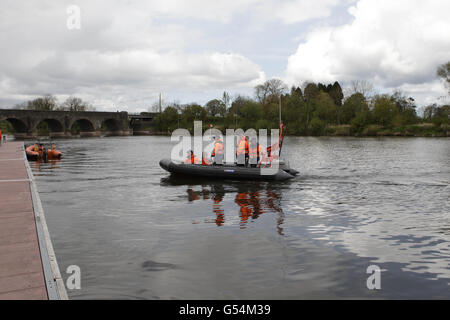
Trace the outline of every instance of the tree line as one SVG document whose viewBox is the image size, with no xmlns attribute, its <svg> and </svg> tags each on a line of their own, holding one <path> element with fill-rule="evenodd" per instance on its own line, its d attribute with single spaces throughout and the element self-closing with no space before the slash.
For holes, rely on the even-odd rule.
<svg viewBox="0 0 450 320">
<path fill-rule="evenodd" d="M 187 128 L 192 130 L 194 120 L 202 120 L 206 130 L 210 124 L 221 130 L 241 128 L 245 130 L 250 128 L 259 129 L 275 129 L 279 127 L 279 104 L 282 106 L 281 120 L 287 125 L 287 133 L 291 135 L 390 135 L 401 134 L 412 135 L 416 134 L 447 135 L 450 129 L 450 106 L 434 104 L 425 107 L 421 116 L 418 115 L 415 100 L 399 92 L 391 94 L 373 94 L 373 85 L 367 81 L 352 81 L 345 97 L 340 82 L 328 83 L 319 83 L 307 82 L 300 86 L 287 87 L 280 79 L 271 79 L 254 88 L 254 98 L 239 95 L 232 99 L 229 93 L 224 92 L 222 97 L 211 100 L 204 105 L 193 103 L 187 104 L 171 103 L 156 118 L 152 129 L 161 133 L 169 133 L 178 128 Z M 53 95 L 45 95 L 14 107 L 21 109 L 52 111 L 95 111 L 94 107 L 77 97 L 70 97 L 60 104 Z M 450 91 L 450 61 L 438 67 L 436 72 Z"/>
<path fill-rule="evenodd" d="M 174 103 L 169 105 L 157 117 L 155 121 L 157 130 L 161 132 L 171 132 L 177 128 L 187 128 L 192 130 L 194 120 L 202 120 L 205 128 L 210 124 L 220 129 L 234 128 L 273 129 L 279 127 L 279 104 L 282 104 L 282 120 L 287 126 L 287 133 L 293 135 L 387 135 L 404 134 L 411 135 L 425 133 L 446 135 L 450 128 L 450 106 L 433 104 L 424 108 L 423 116 L 418 115 L 415 100 L 399 92 L 391 94 L 380 94 L 372 95 L 373 87 L 368 81 L 352 81 L 349 94 L 344 99 L 344 92 L 338 81 L 330 84 L 308 82 L 300 86 L 295 86 L 289 89 L 280 79 L 272 79 L 254 88 L 254 98 L 238 96 L 232 101 L 229 94 L 225 91 L 221 98 L 211 100 L 203 106 L 196 103 L 182 105 Z M 450 62 L 439 67 L 437 73 L 449 87 Z"/>
</svg>

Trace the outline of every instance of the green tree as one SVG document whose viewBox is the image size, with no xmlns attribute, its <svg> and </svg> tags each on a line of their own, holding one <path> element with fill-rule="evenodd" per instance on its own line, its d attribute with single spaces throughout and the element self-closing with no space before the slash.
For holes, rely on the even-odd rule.
<svg viewBox="0 0 450 320">
<path fill-rule="evenodd" d="M 319 118 L 315 117 L 312 118 L 309 131 L 309 133 L 315 136 L 317 136 L 322 135 L 325 127 L 324 123 Z"/>
<path fill-rule="evenodd" d="M 324 124 L 329 124 L 337 122 L 336 121 L 336 107 L 333 101 L 333 100 L 328 93 L 321 91 L 320 91 L 318 95 L 315 99 L 316 101 L 316 105 L 315 114 L 319 120 L 320 119 Z"/>
<path fill-rule="evenodd" d="M 319 93 L 318 86 L 314 83 L 309 82 L 311 83 L 307 83 L 304 89 L 303 94 L 304 99 L 306 103 L 306 128 L 309 128 L 311 117 L 316 107 L 315 100 Z"/>
<path fill-rule="evenodd" d="M 294 85 L 291 89 L 291 93 L 290 94 L 291 96 L 295 94 L 296 95 L 302 100 L 304 100 L 303 93 L 300 87 L 295 87 Z"/>
<path fill-rule="evenodd" d="M 228 113 L 235 114 L 239 114 L 241 108 L 246 104 L 251 101 L 253 100 L 249 98 L 239 95 L 234 99 L 234 100 L 231 105 L 232 106 L 228 109 Z"/>
<path fill-rule="evenodd" d="M 396 106 L 398 111 L 398 115 L 395 115 L 393 123 L 397 126 L 401 126 L 416 123 L 418 120 L 414 98 L 410 97 L 408 98 L 398 91 L 393 94 L 391 98 L 394 102 Z"/>
<path fill-rule="evenodd" d="M 226 106 L 223 101 L 216 99 L 212 99 L 214 100 L 210 100 L 205 106 L 205 108 L 207 112 L 207 114 L 213 117 L 224 117 L 226 112 Z"/>
<path fill-rule="evenodd" d="M 431 121 L 435 115 L 438 109 L 438 108 L 437 104 L 431 104 L 433 105 L 426 106 L 424 110 L 423 117 L 424 120 L 427 121 Z"/>
<path fill-rule="evenodd" d="M 318 90 L 321 91 L 328 93 L 328 89 L 327 86 L 321 83 L 318 83 L 317 86 Z"/>
<path fill-rule="evenodd" d="M 365 98 L 363 94 L 359 93 L 352 94 L 348 99 L 346 99 L 343 105 L 340 110 L 340 117 L 341 123 L 346 124 L 350 124 L 353 118 L 355 118 L 358 113 L 364 112 L 368 112 L 368 106 Z"/>
<path fill-rule="evenodd" d="M 391 126 L 394 118 L 398 113 L 398 109 L 395 103 L 391 97 L 387 95 L 380 95 L 375 97 L 375 104 L 373 112 L 374 115 L 374 119 L 376 123 L 382 126 L 387 127 Z"/>
<path fill-rule="evenodd" d="M 242 108 L 248 103 L 252 101 L 250 98 L 239 95 L 238 95 L 231 104 L 231 106 L 227 111 L 225 121 L 225 126 L 229 128 L 236 128 L 237 130 L 239 120 L 240 118 L 239 116 L 241 108 Z"/>
<path fill-rule="evenodd" d="M 165 129 L 171 131 L 175 130 L 178 126 L 178 122 L 179 118 L 178 110 L 177 108 L 172 106 L 169 106 L 165 108 L 165 110 L 161 113 Z"/>
<path fill-rule="evenodd" d="M 328 93 L 333 100 L 334 104 L 338 107 L 342 106 L 342 102 L 344 97 L 342 88 L 341 88 L 340 84 L 336 81 L 331 87 Z"/>
<path fill-rule="evenodd" d="M 438 127 L 444 124 L 449 125 L 450 125 L 450 105 L 445 105 L 443 106 L 437 107 L 433 116 L 432 122 Z"/>
<path fill-rule="evenodd" d="M 367 125 L 369 124 L 369 112 L 360 112 L 352 119 L 351 120 L 351 131 L 354 133 L 361 134 L 366 126 Z"/>
<path fill-rule="evenodd" d="M 319 91 L 318 86 L 314 83 L 307 83 L 305 87 L 303 92 L 304 94 L 304 99 L 307 103 L 311 101 L 312 99 L 316 98 L 319 93 Z"/>
<path fill-rule="evenodd" d="M 300 88 L 294 88 L 291 90 L 291 94 L 287 95 L 284 101 L 282 115 L 283 122 L 287 125 L 288 133 L 291 134 L 304 134 L 306 129 L 306 104 L 303 99 L 303 95 Z"/>
<path fill-rule="evenodd" d="M 201 106 L 197 104 L 194 103 L 187 106 L 183 111 L 182 115 L 186 125 L 187 123 L 189 127 L 193 127 L 193 122 L 196 121 L 203 121 L 206 119 L 207 113 L 205 109 Z"/>
<path fill-rule="evenodd" d="M 260 119 L 261 119 L 262 114 L 262 110 L 261 105 L 253 101 L 247 101 L 247 103 L 240 108 L 239 114 L 240 120 L 241 118 L 240 124 L 243 129 L 253 128 L 255 123 Z"/>
</svg>

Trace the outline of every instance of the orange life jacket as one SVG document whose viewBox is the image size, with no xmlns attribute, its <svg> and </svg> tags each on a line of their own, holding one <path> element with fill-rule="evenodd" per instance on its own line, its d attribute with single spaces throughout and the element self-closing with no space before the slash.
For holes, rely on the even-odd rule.
<svg viewBox="0 0 450 320">
<path fill-rule="evenodd" d="M 202 158 L 202 165 L 210 165 L 210 163 L 206 158 Z"/>
<path fill-rule="evenodd" d="M 210 156 L 215 157 L 217 152 L 218 155 L 219 154 L 223 155 L 223 148 L 224 150 L 223 142 L 219 140 L 215 143 L 214 148 L 212 152 L 212 155 Z"/>
<path fill-rule="evenodd" d="M 251 158 L 255 158 L 259 157 L 262 153 L 262 149 L 261 145 L 257 144 L 256 148 L 254 148 L 250 147 L 249 150 L 249 157 Z"/>
<path fill-rule="evenodd" d="M 199 159 L 197 157 L 196 158 L 194 154 L 192 154 L 186 158 L 185 163 L 196 164 L 200 163 L 199 162 Z"/>
<path fill-rule="evenodd" d="M 239 155 L 237 156 L 244 154 L 244 153 L 248 155 L 249 147 L 249 146 L 248 142 L 246 138 L 243 139 L 241 138 L 238 143 L 237 152 L 236 150 L 236 155 Z"/>
</svg>

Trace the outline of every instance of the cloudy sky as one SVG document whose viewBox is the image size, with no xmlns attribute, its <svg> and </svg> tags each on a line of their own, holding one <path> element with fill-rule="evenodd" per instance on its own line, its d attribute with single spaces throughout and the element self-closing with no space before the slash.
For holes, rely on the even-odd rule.
<svg viewBox="0 0 450 320">
<path fill-rule="evenodd" d="M 436 75 L 437 66 L 450 60 L 450 1 L 444 0 L 282 0 L 186 0 L 108 1 L 104 0 L 34 1 L 2 0 L 0 6 L 0 107 L 9 107 L 47 93 L 55 94 L 61 102 L 69 96 L 78 96 L 89 102 L 99 110 L 122 110 L 134 112 L 148 110 L 161 92 L 166 102 L 177 101 L 181 103 L 196 102 L 203 104 L 227 91 L 233 96 L 238 94 L 253 95 L 253 86 L 275 76 L 290 85 L 300 85 L 306 81 L 333 82 L 337 80 L 345 87 L 353 80 L 368 80 L 374 84 L 377 92 L 388 93 L 398 89 L 415 98 L 419 105 L 442 101 L 447 91 Z M 76 11 L 71 10 L 73 5 L 80 9 L 80 21 L 77 29 Z"/>
</svg>

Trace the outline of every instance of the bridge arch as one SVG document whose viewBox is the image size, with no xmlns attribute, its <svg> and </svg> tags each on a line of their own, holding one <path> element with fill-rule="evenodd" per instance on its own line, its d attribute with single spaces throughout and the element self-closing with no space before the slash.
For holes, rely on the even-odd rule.
<svg viewBox="0 0 450 320">
<path fill-rule="evenodd" d="M 59 120 L 55 119 L 48 118 L 46 119 L 41 120 L 36 124 L 36 128 L 35 128 L 38 132 L 38 134 L 41 134 L 43 130 L 44 132 L 48 130 L 48 135 L 51 136 L 64 136 L 64 126 Z"/>
<path fill-rule="evenodd" d="M 70 130 L 72 134 L 78 134 L 82 136 L 95 136 L 95 127 L 93 123 L 89 120 L 84 118 L 73 120 L 70 126 Z"/>
<path fill-rule="evenodd" d="M 22 120 L 17 118 L 7 118 L 3 120 L 5 120 L 11 124 L 16 134 L 17 133 L 21 134 L 25 134 L 29 131 L 28 128 L 27 124 Z"/>
<path fill-rule="evenodd" d="M 101 130 L 108 135 L 121 135 L 122 133 L 122 126 L 120 121 L 116 119 L 110 118 L 102 121 L 101 126 Z"/>
</svg>

